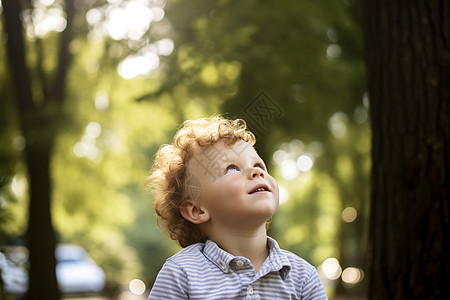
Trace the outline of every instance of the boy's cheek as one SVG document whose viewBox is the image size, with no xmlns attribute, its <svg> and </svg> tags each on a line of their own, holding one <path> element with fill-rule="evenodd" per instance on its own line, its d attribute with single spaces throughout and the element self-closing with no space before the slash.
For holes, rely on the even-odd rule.
<svg viewBox="0 0 450 300">
<path fill-rule="evenodd" d="M 275 193 L 276 190 L 276 195 L 278 198 L 279 194 L 279 186 L 277 182 L 274 178 L 269 175 L 269 179 L 271 182 Z"/>
</svg>

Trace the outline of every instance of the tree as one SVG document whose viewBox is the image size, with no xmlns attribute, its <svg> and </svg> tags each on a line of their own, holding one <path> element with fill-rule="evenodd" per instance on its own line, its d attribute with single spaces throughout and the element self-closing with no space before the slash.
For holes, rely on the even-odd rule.
<svg viewBox="0 0 450 300">
<path fill-rule="evenodd" d="M 446 0 L 418 1 L 387 1 L 367 0 L 365 10 L 366 46 L 370 108 L 373 132 L 371 210 L 369 241 L 369 298 L 374 299 L 450 299 L 448 280 L 450 273 L 449 249 L 450 151 L 450 29 L 448 21 L 450 14 L 450 5 Z"/>
<path fill-rule="evenodd" d="M 10 64 L 10 69 L 13 75 L 14 88 L 19 118 L 20 127 L 27 143 L 25 154 L 30 190 L 28 229 L 28 246 L 30 250 L 30 275 L 28 295 L 28 299 L 59 299 L 59 294 L 55 270 L 56 262 L 54 254 L 55 244 L 55 235 L 51 220 L 51 199 L 50 159 L 57 128 L 55 124 L 62 115 L 62 107 L 70 58 L 68 47 L 71 35 L 71 28 L 74 11 L 74 1 L 66 1 L 65 5 L 67 26 L 60 38 L 57 57 L 57 67 L 50 81 L 44 72 L 40 60 L 36 69 L 42 77 L 39 86 L 43 95 L 42 99 L 38 99 L 29 74 L 30 70 L 26 64 L 26 54 L 21 17 L 22 8 L 21 1 L 5 0 L 3 4 L 4 28 L 8 38 L 7 45 L 7 52 Z"/>
</svg>

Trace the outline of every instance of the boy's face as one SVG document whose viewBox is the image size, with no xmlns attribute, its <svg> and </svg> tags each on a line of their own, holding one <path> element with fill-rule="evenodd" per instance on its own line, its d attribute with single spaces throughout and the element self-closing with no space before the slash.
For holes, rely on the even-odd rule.
<svg viewBox="0 0 450 300">
<path fill-rule="evenodd" d="M 250 145 L 240 139 L 230 149 L 221 141 L 207 148 L 201 148 L 197 150 L 189 163 L 188 170 L 192 176 L 191 181 L 200 184 L 197 202 L 200 208 L 208 212 L 213 227 L 219 225 L 228 227 L 259 226 L 265 223 L 277 210 L 279 203 L 279 191 L 277 182 L 268 173 L 264 162 Z"/>
</svg>

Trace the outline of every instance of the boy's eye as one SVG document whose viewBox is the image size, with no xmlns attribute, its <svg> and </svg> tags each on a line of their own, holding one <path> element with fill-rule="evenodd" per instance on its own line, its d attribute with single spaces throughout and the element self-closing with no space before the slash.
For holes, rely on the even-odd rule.
<svg viewBox="0 0 450 300">
<path fill-rule="evenodd" d="M 226 170 L 225 174 L 227 174 L 231 172 L 237 171 L 239 170 L 237 166 L 233 165 L 231 165 L 227 167 Z"/>
</svg>

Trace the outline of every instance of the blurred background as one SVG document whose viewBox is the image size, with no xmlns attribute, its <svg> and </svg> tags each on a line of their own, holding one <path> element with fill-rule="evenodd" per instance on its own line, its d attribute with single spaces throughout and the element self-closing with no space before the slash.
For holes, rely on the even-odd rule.
<svg viewBox="0 0 450 300">
<path fill-rule="evenodd" d="M 152 194 L 143 185 L 154 155 L 161 144 L 169 143 L 178 126 L 186 119 L 209 116 L 220 113 L 245 119 L 257 138 L 256 148 L 280 186 L 280 206 L 268 233 L 279 241 L 280 246 L 303 257 L 317 268 L 330 299 L 363 299 L 365 292 L 365 252 L 369 197 L 370 135 L 363 55 L 361 0 L 285 0 L 281 1 L 193 0 L 28 0 L 20 2 L 20 16 L 24 56 L 7 52 L 8 44 L 19 38 L 7 24 L 10 11 L 1 1 L 0 95 L 0 230 L 2 297 L 24 294 L 27 287 L 28 247 L 30 238 L 29 219 L 38 208 L 29 204 L 33 164 L 30 153 L 48 153 L 48 161 L 33 157 L 40 162 L 40 170 L 48 169 L 51 228 L 56 238 L 57 276 L 64 297 L 96 297 L 100 299 L 145 299 L 165 259 L 181 249 L 158 229 L 152 207 Z M 80 279 L 81 290 L 70 286 L 78 274 L 98 274 L 95 279 L 84 279 L 95 283 L 90 287 Z M 28 84 L 28 105 L 21 102 L 19 84 Z M 18 64 L 28 72 L 17 75 Z"/>
</svg>

